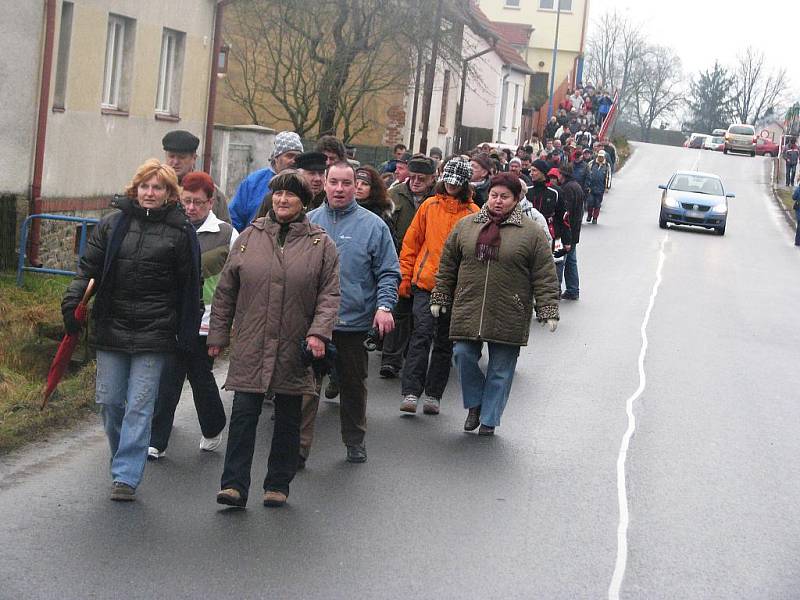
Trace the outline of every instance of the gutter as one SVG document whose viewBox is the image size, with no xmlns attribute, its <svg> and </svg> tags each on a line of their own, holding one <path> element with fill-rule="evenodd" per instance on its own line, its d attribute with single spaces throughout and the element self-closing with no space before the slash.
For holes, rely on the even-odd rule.
<svg viewBox="0 0 800 600">
<path fill-rule="evenodd" d="M 224 16 L 224 7 L 234 0 L 219 0 L 216 4 L 212 48 L 212 55 L 208 96 L 203 155 L 203 171 L 210 174 L 213 139 L 213 135 L 219 68 L 218 62 L 222 44 L 222 27 Z"/>
<path fill-rule="evenodd" d="M 45 33 L 40 80 L 39 102 L 37 120 L 37 129 L 34 153 L 33 175 L 30 189 L 29 206 L 29 214 L 41 214 L 41 191 L 45 158 L 46 136 L 52 70 L 56 13 L 57 9 L 55 0 L 45 0 Z M 29 263 L 33 266 L 42 266 L 38 259 L 40 242 L 40 219 L 33 219 L 31 224 L 30 245 L 28 252 Z"/>
</svg>

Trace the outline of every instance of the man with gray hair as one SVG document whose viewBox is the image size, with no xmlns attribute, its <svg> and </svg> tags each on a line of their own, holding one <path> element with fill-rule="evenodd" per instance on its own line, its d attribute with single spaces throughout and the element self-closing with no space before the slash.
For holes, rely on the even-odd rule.
<svg viewBox="0 0 800 600">
<path fill-rule="evenodd" d="M 267 185 L 274 175 L 288 168 L 292 167 L 295 159 L 303 150 L 302 143 L 298 134 L 290 131 L 282 131 L 276 135 L 273 149 L 270 158 L 270 166 L 251 173 L 240 184 L 235 195 L 228 208 L 231 216 L 231 223 L 237 231 L 243 231 L 256 216 L 257 212 L 269 190 Z"/>
</svg>

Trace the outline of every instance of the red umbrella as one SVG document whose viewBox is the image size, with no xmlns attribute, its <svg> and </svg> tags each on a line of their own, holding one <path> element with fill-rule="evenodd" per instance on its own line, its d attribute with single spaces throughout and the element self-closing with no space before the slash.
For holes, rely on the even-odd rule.
<svg viewBox="0 0 800 600">
<path fill-rule="evenodd" d="M 59 345 L 57 352 L 52 362 L 48 375 L 43 401 L 40 410 L 44 409 L 48 401 L 50 396 L 57 386 L 65 371 L 72 355 L 78 343 L 81 331 L 74 333 L 66 334 Z M 85 292 L 81 300 L 75 309 L 74 314 L 75 318 L 81 323 L 85 323 L 87 315 L 87 304 L 92 294 L 95 283 L 95 279 L 90 279 Z"/>
</svg>

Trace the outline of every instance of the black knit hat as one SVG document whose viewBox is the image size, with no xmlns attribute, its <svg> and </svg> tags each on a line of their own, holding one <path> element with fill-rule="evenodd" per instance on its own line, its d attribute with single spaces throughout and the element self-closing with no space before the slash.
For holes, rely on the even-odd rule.
<svg viewBox="0 0 800 600">
<path fill-rule="evenodd" d="M 538 159 L 533 162 L 531 166 L 539 171 L 545 176 L 550 168 L 547 162 L 541 159 Z"/>
<path fill-rule="evenodd" d="M 296 169 L 287 169 L 276 175 L 269 181 L 269 187 L 272 192 L 283 191 L 288 191 L 298 196 L 304 206 L 308 206 L 313 198 L 311 189 L 303 176 L 302 177 Z"/>
</svg>

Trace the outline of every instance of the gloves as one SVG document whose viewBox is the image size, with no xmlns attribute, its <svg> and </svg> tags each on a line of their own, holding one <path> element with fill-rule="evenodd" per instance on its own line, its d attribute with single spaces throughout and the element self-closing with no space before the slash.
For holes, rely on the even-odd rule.
<svg viewBox="0 0 800 600">
<path fill-rule="evenodd" d="M 411 281 L 407 279 L 403 279 L 400 284 L 398 288 L 398 294 L 400 297 L 404 297 L 408 298 L 411 297 Z"/>
<path fill-rule="evenodd" d="M 80 332 L 82 328 L 82 323 L 75 318 L 73 309 L 69 309 L 63 314 L 63 318 L 64 328 L 66 333 L 72 335 Z"/>
<path fill-rule="evenodd" d="M 558 324 L 558 320 L 556 319 L 547 319 L 540 322 L 543 328 L 546 324 L 551 333 L 556 331 Z"/>
<path fill-rule="evenodd" d="M 443 305 L 435 304 L 430 304 L 430 311 L 434 318 L 439 318 L 440 314 L 447 314 L 447 307 Z"/>
</svg>

